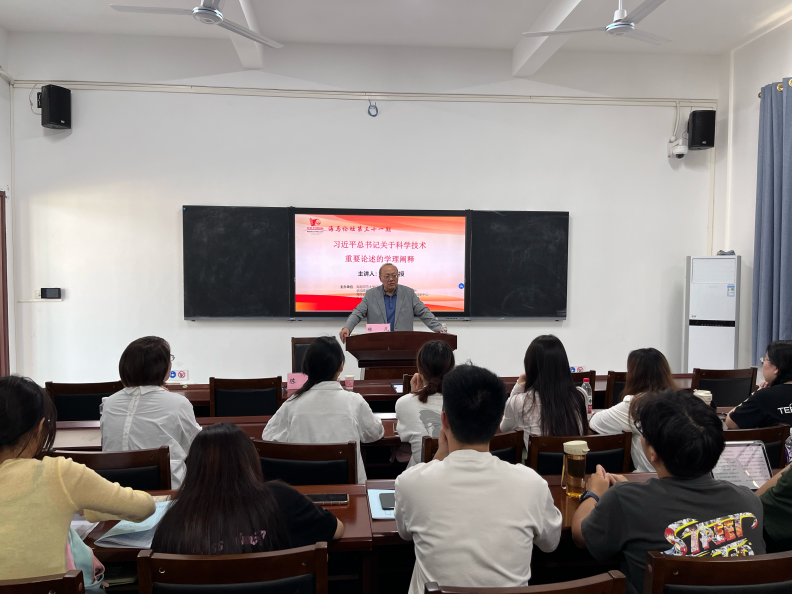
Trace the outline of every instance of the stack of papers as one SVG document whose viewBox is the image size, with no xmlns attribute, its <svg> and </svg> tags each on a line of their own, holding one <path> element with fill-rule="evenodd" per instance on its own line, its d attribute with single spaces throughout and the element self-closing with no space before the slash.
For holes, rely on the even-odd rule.
<svg viewBox="0 0 792 594">
<path fill-rule="evenodd" d="M 82 514 L 75 514 L 71 522 L 71 528 L 75 530 L 80 539 L 84 541 L 87 536 L 99 523 L 94 523 L 88 522 Z"/>
<path fill-rule="evenodd" d="M 96 545 L 102 547 L 148 549 L 150 548 L 158 524 L 171 502 L 157 502 L 155 513 L 147 519 L 139 523 L 121 521 L 100 538 L 95 541 Z"/>
</svg>

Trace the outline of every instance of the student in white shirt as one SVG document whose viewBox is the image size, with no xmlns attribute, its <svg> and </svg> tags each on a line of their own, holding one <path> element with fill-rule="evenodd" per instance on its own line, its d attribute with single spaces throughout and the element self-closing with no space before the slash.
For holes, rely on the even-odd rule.
<svg viewBox="0 0 792 594">
<path fill-rule="evenodd" d="M 568 357 L 561 341 L 553 335 L 542 335 L 534 339 L 529 346 L 524 357 L 524 373 L 519 377 L 506 404 L 505 413 L 499 429 L 504 432 L 520 429 L 524 431 L 525 448 L 527 453 L 530 435 L 561 436 L 574 436 L 585 435 L 588 430 L 586 394 L 581 388 L 576 388 L 570 372 Z"/>
<path fill-rule="evenodd" d="M 332 337 L 320 337 L 312 343 L 306 351 L 303 363 L 303 372 L 309 377 L 303 387 L 285 401 L 263 430 L 262 439 L 275 442 L 327 444 L 353 441 L 357 442 L 357 468 L 358 482 L 362 484 L 367 480 L 360 450 L 360 444 L 376 441 L 383 437 L 384 431 L 381 420 L 373 414 L 370 407 L 360 394 L 347 391 L 339 384 L 338 379 L 344 368 L 344 354 L 339 343 Z"/>
<path fill-rule="evenodd" d="M 635 404 L 643 394 L 651 392 L 676 391 L 677 387 L 667 361 L 661 352 L 653 347 L 633 350 L 628 356 L 626 380 L 622 400 L 617 404 L 594 415 L 589 422 L 590 429 L 599 434 L 620 434 L 624 431 L 632 432 L 631 456 L 636 472 L 655 472 L 654 468 L 647 459 L 641 445 L 641 435 L 635 426 L 633 411 Z"/>
<path fill-rule="evenodd" d="M 169 447 L 172 482 L 172 488 L 179 488 L 185 474 L 185 460 L 194 437 L 200 432 L 201 428 L 196 422 L 192 405 L 186 397 L 168 391 L 163 387 L 169 375 L 173 358 L 168 342 L 158 337 L 150 336 L 135 340 L 126 348 L 120 359 L 119 372 L 125 388 L 104 400 L 100 422 L 103 451 L 124 451 L 156 448 L 164 445 Z"/>
<path fill-rule="evenodd" d="M 507 463 L 489 453 L 489 444 L 503 415 L 506 396 L 503 383 L 493 372 L 471 365 L 461 365 L 444 377 L 444 406 L 438 452 L 432 462 L 417 465 L 401 474 L 395 482 L 395 517 L 400 537 L 414 541 L 416 559 L 409 594 L 423 594 L 425 582 L 433 581 L 444 586 L 489 587 L 515 587 L 527 585 L 531 576 L 530 563 L 534 544 L 546 553 L 555 550 L 559 543 L 562 526 L 562 515 L 556 507 L 546 481 L 529 467 Z"/>
<path fill-rule="evenodd" d="M 448 344 L 442 341 L 430 341 L 422 346 L 418 353 L 416 363 L 418 371 L 411 379 L 412 392 L 399 398 L 395 405 L 397 424 L 396 430 L 402 442 L 409 443 L 411 448 L 411 456 L 408 469 L 421 461 L 422 441 L 424 436 L 439 438 L 441 424 L 440 417 L 443 403 L 442 390 L 444 376 L 455 367 L 454 353 Z"/>
</svg>

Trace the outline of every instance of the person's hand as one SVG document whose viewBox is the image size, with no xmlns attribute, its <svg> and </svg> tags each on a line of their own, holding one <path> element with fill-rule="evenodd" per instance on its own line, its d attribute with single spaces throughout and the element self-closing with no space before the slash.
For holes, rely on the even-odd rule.
<svg viewBox="0 0 792 594">
<path fill-rule="evenodd" d="M 627 482 L 627 480 L 625 476 L 617 474 L 612 474 L 608 473 L 607 476 L 609 480 L 610 484 L 610 486 L 612 486 L 619 482 Z"/>
<path fill-rule="evenodd" d="M 345 327 L 340 331 L 339 335 L 341 342 L 344 343 L 346 342 L 346 338 L 350 335 L 350 330 Z"/>
<path fill-rule="evenodd" d="M 519 376 L 517 382 L 520 386 L 524 388 L 526 384 L 527 378 L 526 374 L 524 373 Z"/>
<path fill-rule="evenodd" d="M 424 383 L 422 378 L 420 374 L 416 372 L 412 377 L 410 383 L 411 390 L 414 394 L 423 387 Z"/>
<path fill-rule="evenodd" d="M 587 490 L 592 492 L 600 497 L 607 491 L 611 484 L 607 473 L 601 465 L 597 465 L 595 472 L 591 474 L 587 482 Z"/>
<path fill-rule="evenodd" d="M 763 389 L 769 387 L 770 387 L 771 384 L 766 381 L 762 381 L 759 385 L 759 389 Z"/>
<path fill-rule="evenodd" d="M 448 456 L 449 452 L 448 438 L 444 427 L 442 427 L 440 433 L 438 441 L 439 446 L 437 451 L 433 459 L 441 461 L 445 459 Z"/>
</svg>

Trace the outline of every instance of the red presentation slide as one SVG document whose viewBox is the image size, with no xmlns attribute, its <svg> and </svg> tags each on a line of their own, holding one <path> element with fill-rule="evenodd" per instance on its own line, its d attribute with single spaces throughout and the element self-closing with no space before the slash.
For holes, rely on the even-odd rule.
<svg viewBox="0 0 792 594">
<path fill-rule="evenodd" d="M 350 215 L 339 214 L 327 215 L 295 214 L 295 310 L 305 312 L 348 312 L 358 305 L 367 289 L 380 285 L 378 271 L 383 264 L 393 263 L 400 271 L 399 284 L 411 287 L 432 312 L 464 312 L 465 254 L 466 220 L 464 216 L 418 216 Z"/>
</svg>

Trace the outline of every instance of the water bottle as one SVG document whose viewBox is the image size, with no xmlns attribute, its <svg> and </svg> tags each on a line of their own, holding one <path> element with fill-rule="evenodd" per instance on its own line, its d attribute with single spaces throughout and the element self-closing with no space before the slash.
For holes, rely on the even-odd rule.
<svg viewBox="0 0 792 594">
<path fill-rule="evenodd" d="M 593 395 L 591 386 L 589 382 L 589 378 L 584 378 L 584 383 L 583 381 L 582 388 L 586 394 L 586 399 L 587 417 L 590 422 L 593 411 Z"/>
</svg>

